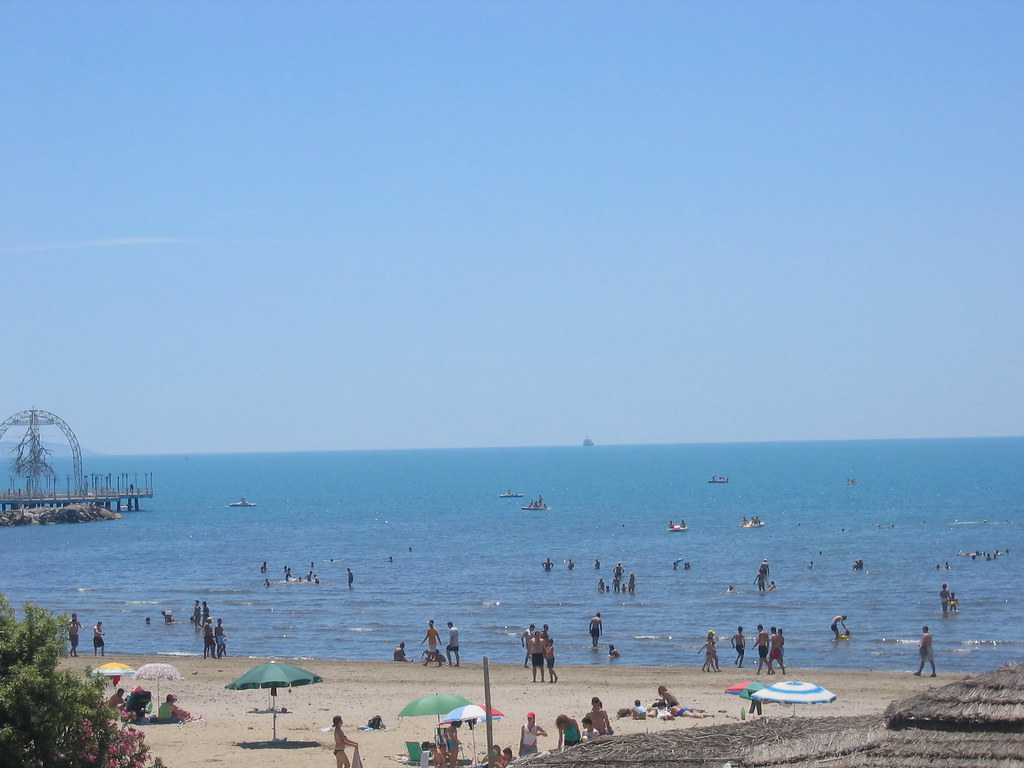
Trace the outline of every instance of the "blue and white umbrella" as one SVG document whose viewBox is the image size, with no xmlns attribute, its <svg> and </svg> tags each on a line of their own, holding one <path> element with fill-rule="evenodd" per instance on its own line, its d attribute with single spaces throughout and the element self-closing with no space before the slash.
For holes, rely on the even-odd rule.
<svg viewBox="0 0 1024 768">
<path fill-rule="evenodd" d="M 759 699 L 763 701 L 793 704 L 805 704 L 828 703 L 837 699 L 836 695 L 824 688 L 814 683 L 794 681 L 785 681 L 761 689 L 750 694 L 752 698 Z"/>
</svg>

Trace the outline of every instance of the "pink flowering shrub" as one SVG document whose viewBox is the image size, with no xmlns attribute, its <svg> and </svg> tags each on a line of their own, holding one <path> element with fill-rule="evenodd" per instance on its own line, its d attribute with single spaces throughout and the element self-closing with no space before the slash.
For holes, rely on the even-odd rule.
<svg viewBox="0 0 1024 768">
<path fill-rule="evenodd" d="M 125 723 L 120 712 L 103 704 L 103 680 L 57 669 L 59 660 L 65 653 L 66 616 L 54 617 L 31 603 L 23 605 L 24 617 L 20 622 L 4 596 L 0 594 L 0 764 L 15 768 L 161 768 L 162 762 L 151 757 L 142 732 Z"/>
</svg>

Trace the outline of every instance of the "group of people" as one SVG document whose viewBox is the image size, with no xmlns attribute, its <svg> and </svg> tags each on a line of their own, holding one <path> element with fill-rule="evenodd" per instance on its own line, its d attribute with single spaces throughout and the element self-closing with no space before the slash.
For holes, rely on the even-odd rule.
<svg viewBox="0 0 1024 768">
<path fill-rule="evenodd" d="M 943 582 L 939 594 L 943 615 L 950 613 L 958 613 L 958 600 L 955 593 L 950 591 L 947 584 Z"/>
<path fill-rule="evenodd" d="M 133 722 L 139 723 L 146 720 L 148 711 L 152 703 L 152 693 L 136 685 L 126 697 L 124 688 L 118 688 L 114 694 L 107 700 L 107 705 L 122 712 Z M 198 719 L 177 704 L 178 699 L 175 695 L 169 693 L 158 708 L 157 715 L 149 718 L 148 722 L 155 723 L 183 723 Z"/>
<path fill-rule="evenodd" d="M 532 682 L 537 682 L 538 671 L 541 682 L 545 682 L 545 668 L 547 672 L 547 682 L 554 683 L 558 681 L 558 675 L 555 669 L 555 660 L 554 641 L 550 634 L 548 625 L 544 624 L 542 629 L 538 630 L 535 624 L 531 624 L 521 635 L 521 645 L 525 649 L 524 668 L 532 667 Z"/>
<path fill-rule="evenodd" d="M 775 674 L 776 667 L 785 675 L 784 657 L 785 640 L 782 628 L 771 627 L 768 632 L 762 624 L 758 624 L 754 641 L 758 654 L 757 675 L 767 664 L 767 674 Z M 719 671 L 717 655 L 715 634 L 713 630 L 709 630 L 707 641 L 702 648 L 706 653 L 703 671 Z M 747 640 L 742 626 L 738 626 L 729 643 L 736 652 L 735 663 L 736 667 L 743 667 Z"/>
<path fill-rule="evenodd" d="M 203 658 L 221 658 L 227 654 L 226 643 L 227 637 L 222 623 L 222 619 L 218 618 L 215 625 L 210 614 L 210 609 L 206 601 L 201 602 L 197 599 L 194 604 L 190 622 L 197 631 L 202 631 L 203 637 Z"/>
<path fill-rule="evenodd" d="M 79 656 L 77 651 L 80 640 L 80 635 L 84 628 L 76 613 L 72 613 L 68 623 L 68 632 L 70 644 L 70 650 L 69 655 L 75 657 Z M 105 642 L 104 637 L 105 633 L 102 621 L 97 621 L 93 628 L 93 640 L 94 656 L 105 656 Z"/>
<path fill-rule="evenodd" d="M 422 662 L 425 666 L 432 663 L 442 666 L 447 659 L 447 666 L 460 666 L 460 658 L 459 631 L 452 621 L 447 622 L 449 640 L 443 655 L 439 648 L 440 640 L 440 633 L 434 625 L 434 620 L 430 619 L 428 624 L 425 636 L 421 642 L 428 645 L 421 655 Z M 404 640 L 394 650 L 393 657 L 394 661 L 413 661 L 406 654 Z"/>
</svg>

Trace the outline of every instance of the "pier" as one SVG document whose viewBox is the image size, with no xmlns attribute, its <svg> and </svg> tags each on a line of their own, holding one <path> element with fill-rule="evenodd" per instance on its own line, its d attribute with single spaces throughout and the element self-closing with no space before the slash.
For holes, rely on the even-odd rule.
<svg viewBox="0 0 1024 768">
<path fill-rule="evenodd" d="M 132 485 L 126 488 L 95 487 L 90 490 L 17 490 L 7 489 L 0 497 L 0 511 L 39 507 L 59 507 L 73 505 L 86 505 L 97 504 L 112 511 L 131 511 L 140 509 L 139 503 L 140 499 L 153 497 L 153 490 L 151 486 L 139 487 Z"/>
<path fill-rule="evenodd" d="M 61 507 L 75 505 L 97 505 L 112 511 L 140 510 L 139 499 L 153 497 L 152 473 L 143 473 L 141 485 L 139 473 L 97 474 L 84 475 L 81 450 L 76 436 L 67 423 L 53 413 L 33 408 L 17 413 L 0 423 L 0 439 L 12 427 L 27 427 L 25 434 L 14 450 L 15 455 L 12 464 L 13 474 L 26 479 L 25 488 L 15 489 L 15 478 L 11 477 L 8 489 L 0 495 L 0 511 L 24 509 L 36 507 Z M 66 475 L 64 491 L 58 489 L 59 476 L 47 460 L 50 452 L 41 441 L 40 428 L 44 426 L 54 426 L 60 429 L 67 439 L 72 455 L 73 475 Z"/>
</svg>

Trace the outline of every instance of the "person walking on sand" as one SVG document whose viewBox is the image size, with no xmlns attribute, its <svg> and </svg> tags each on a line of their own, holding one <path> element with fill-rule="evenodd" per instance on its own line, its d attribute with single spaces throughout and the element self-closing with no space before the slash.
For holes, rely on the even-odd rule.
<svg viewBox="0 0 1024 768">
<path fill-rule="evenodd" d="M 343 721 L 342 716 L 336 715 L 333 719 L 335 745 L 334 752 L 337 768 L 351 768 L 351 764 L 345 750 L 348 745 L 358 750 L 358 743 L 347 738 L 342 729 Z"/>
<path fill-rule="evenodd" d="M 597 612 L 594 617 L 590 620 L 589 629 L 589 633 L 592 639 L 592 647 L 597 648 L 599 639 L 603 633 L 603 623 L 601 617 L 601 613 Z"/>
<path fill-rule="evenodd" d="M 98 621 L 93 629 L 94 633 L 93 640 L 94 652 L 94 656 L 98 654 L 105 657 L 105 648 L 104 631 L 102 627 L 102 621 Z"/>
<path fill-rule="evenodd" d="M 459 630 L 451 621 L 447 621 L 447 625 L 450 637 L 449 642 L 446 648 L 446 653 L 448 666 L 453 666 L 452 661 L 452 656 L 454 653 L 456 667 L 460 666 L 459 639 Z"/>
<path fill-rule="evenodd" d="M 439 640 L 439 635 L 438 631 L 434 626 L 434 620 L 428 620 L 428 627 L 425 636 L 421 642 L 422 645 L 425 641 L 428 645 L 428 650 L 433 651 L 437 651 L 437 647 Z"/>
<path fill-rule="evenodd" d="M 708 672 L 715 672 L 719 671 L 715 632 L 709 629 L 705 644 L 699 649 L 705 652 L 705 660 L 701 671 Z"/>
<path fill-rule="evenodd" d="M 769 643 L 770 638 L 768 633 L 764 629 L 762 624 L 757 625 L 758 632 L 756 640 L 756 644 L 758 652 L 758 662 L 756 674 L 760 674 L 763 666 L 767 663 L 768 659 Z"/>
<path fill-rule="evenodd" d="M 929 630 L 927 625 L 922 627 L 922 636 L 919 642 L 919 648 L 920 662 L 918 670 L 912 674 L 920 677 L 926 663 L 930 664 L 932 672 L 930 677 L 936 677 L 936 669 L 934 660 L 933 643 L 933 637 Z"/>
<path fill-rule="evenodd" d="M 845 624 L 846 615 L 839 615 L 834 618 L 830 628 L 834 634 L 834 639 L 839 640 L 842 634 L 849 635 L 849 631 Z M 840 633 L 839 628 L 840 624 L 842 627 L 842 633 Z"/>
<path fill-rule="evenodd" d="M 70 643 L 70 656 L 78 657 L 77 649 L 79 644 L 81 630 L 84 628 L 78 618 L 76 613 L 73 613 L 68 624 L 68 631 Z"/>
<path fill-rule="evenodd" d="M 768 659 L 768 666 L 767 675 L 775 674 L 773 664 L 776 662 L 782 674 L 786 674 L 785 667 L 783 661 L 783 652 L 782 648 L 784 643 L 783 637 L 775 627 L 772 627 L 769 640 L 770 648 Z"/>
<path fill-rule="evenodd" d="M 743 634 L 743 627 L 739 626 L 736 633 L 731 638 L 731 645 L 736 651 L 737 655 L 735 661 L 736 666 L 742 667 L 745 653 L 745 637 Z"/>
</svg>

